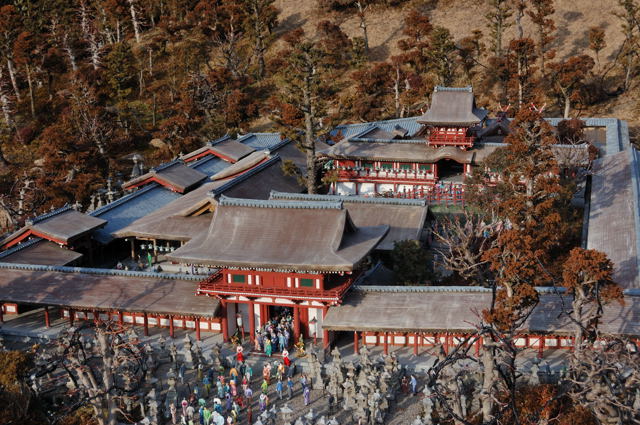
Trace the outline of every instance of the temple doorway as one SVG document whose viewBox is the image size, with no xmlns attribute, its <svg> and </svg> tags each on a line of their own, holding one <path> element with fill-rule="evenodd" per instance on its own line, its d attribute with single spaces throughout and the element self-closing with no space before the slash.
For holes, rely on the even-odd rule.
<svg viewBox="0 0 640 425">
<path fill-rule="evenodd" d="M 454 160 L 448 159 L 444 159 L 437 162 L 437 167 L 438 179 L 442 181 L 462 183 L 464 176 L 464 165 L 459 163 Z"/>
</svg>

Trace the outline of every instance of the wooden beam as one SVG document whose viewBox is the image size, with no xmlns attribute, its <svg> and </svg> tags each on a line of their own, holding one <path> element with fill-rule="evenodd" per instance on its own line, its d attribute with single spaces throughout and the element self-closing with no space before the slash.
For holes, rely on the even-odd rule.
<svg viewBox="0 0 640 425">
<path fill-rule="evenodd" d="M 148 317 L 147 312 L 143 313 L 143 318 L 144 334 L 145 336 L 149 336 L 149 332 Z"/>
<path fill-rule="evenodd" d="M 50 318 L 48 306 L 45 306 L 44 309 L 45 322 L 45 326 L 48 328 L 50 328 Z"/>
<path fill-rule="evenodd" d="M 220 303 L 220 309 L 222 317 L 221 318 L 221 325 L 223 337 L 223 342 L 228 342 L 229 340 L 228 317 L 227 319 L 227 303 L 225 300 L 221 300 Z"/>
<path fill-rule="evenodd" d="M 255 323 L 255 303 L 251 300 L 248 305 L 249 329 L 249 335 L 251 343 L 254 344 L 255 342 L 255 332 L 256 328 Z"/>
<path fill-rule="evenodd" d="M 294 315 L 293 319 L 294 323 L 294 341 L 297 342 L 299 338 L 300 334 L 300 324 L 299 311 L 299 307 L 298 305 L 294 305 L 293 309 Z"/>
</svg>

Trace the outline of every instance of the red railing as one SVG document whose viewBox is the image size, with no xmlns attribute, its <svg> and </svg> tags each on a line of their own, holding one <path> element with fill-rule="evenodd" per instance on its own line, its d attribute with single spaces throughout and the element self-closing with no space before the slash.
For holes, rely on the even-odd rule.
<svg viewBox="0 0 640 425">
<path fill-rule="evenodd" d="M 224 281 L 224 276 L 220 271 L 214 274 L 199 282 L 197 295 L 205 295 L 214 293 L 225 294 L 245 294 L 248 292 L 264 295 L 268 295 L 288 297 L 292 298 L 301 297 L 307 298 L 311 297 L 316 298 L 324 298 L 341 299 L 359 275 L 350 275 L 336 286 L 330 289 L 321 290 L 308 288 L 277 288 L 258 285 L 251 285 L 235 283 L 228 283 Z"/>
<path fill-rule="evenodd" d="M 463 136 L 455 134 L 433 134 L 429 136 L 428 140 L 428 144 L 434 146 L 455 146 L 472 147 L 474 142 L 475 138 L 474 136 Z"/>
</svg>

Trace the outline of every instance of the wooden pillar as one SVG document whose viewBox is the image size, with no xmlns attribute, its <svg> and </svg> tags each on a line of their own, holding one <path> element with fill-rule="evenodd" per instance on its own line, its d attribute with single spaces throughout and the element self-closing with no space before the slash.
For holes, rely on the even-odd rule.
<svg viewBox="0 0 640 425">
<path fill-rule="evenodd" d="M 299 338 L 300 334 L 300 319 L 299 314 L 300 316 L 299 310 L 299 306 L 295 305 L 293 308 L 294 315 L 293 319 L 294 323 L 294 341 L 297 342 Z"/>
<path fill-rule="evenodd" d="M 221 309 L 220 309 L 222 317 L 221 318 L 221 325 L 223 336 L 223 340 L 224 342 L 228 342 L 229 338 L 228 321 L 227 314 L 227 303 L 225 300 L 221 300 Z"/>
<path fill-rule="evenodd" d="M 323 336 L 323 346 L 326 350 L 329 346 L 329 331 L 324 328 L 324 320 L 328 311 L 328 307 L 325 306 L 323 309 Z"/>
<path fill-rule="evenodd" d="M 383 333 L 384 341 L 383 347 L 384 349 L 384 355 L 388 355 L 388 333 L 386 332 Z"/>
<path fill-rule="evenodd" d="M 414 333 L 414 352 L 414 356 L 418 356 L 418 334 L 416 333 Z M 408 336 L 407 337 L 408 339 Z"/>
<path fill-rule="evenodd" d="M 359 341 L 358 332 L 356 331 L 354 331 L 354 354 L 359 354 Z"/>
<path fill-rule="evenodd" d="M 0 304 L 0 323 L 4 323 L 3 312 L 4 314 L 4 304 Z"/>
<path fill-rule="evenodd" d="M 158 262 L 158 258 L 157 243 L 156 239 L 154 239 L 152 240 L 153 244 L 153 253 L 154 263 L 156 263 Z"/>
<path fill-rule="evenodd" d="M 146 312 L 143 313 L 143 318 L 144 334 L 145 336 L 149 336 L 149 335 L 148 316 Z"/>
<path fill-rule="evenodd" d="M 201 335 L 200 322 L 200 318 L 196 317 L 195 319 L 196 333 L 196 339 L 197 341 L 201 341 Z"/>
<path fill-rule="evenodd" d="M 120 326 L 122 326 L 124 321 L 123 318 L 123 312 L 124 311 L 120 310 L 118 312 L 118 322 Z"/>
<path fill-rule="evenodd" d="M 171 315 L 169 315 L 169 329 L 170 337 L 173 338 L 174 338 L 174 327 L 173 316 Z"/>
<path fill-rule="evenodd" d="M 135 260 L 135 238 L 131 238 L 131 257 L 134 262 Z"/>
<path fill-rule="evenodd" d="M 70 309 L 68 310 L 69 314 L 69 320 L 70 326 L 73 326 L 74 322 L 74 314 L 75 314 L 73 309 Z"/>
<path fill-rule="evenodd" d="M 545 343 L 545 337 L 543 336 L 541 336 L 539 340 L 538 354 L 538 358 L 543 358 L 544 347 Z"/>
<path fill-rule="evenodd" d="M 45 306 L 44 309 L 45 322 L 45 326 L 48 328 L 50 328 L 50 318 L 48 306 Z"/>
<path fill-rule="evenodd" d="M 251 300 L 248 305 L 249 331 L 250 340 L 253 344 L 255 341 L 255 332 L 256 328 L 255 321 L 255 303 Z"/>
<path fill-rule="evenodd" d="M 449 355 L 449 342 L 450 336 L 447 334 L 445 334 L 445 339 L 444 348 L 445 354 Z"/>
</svg>

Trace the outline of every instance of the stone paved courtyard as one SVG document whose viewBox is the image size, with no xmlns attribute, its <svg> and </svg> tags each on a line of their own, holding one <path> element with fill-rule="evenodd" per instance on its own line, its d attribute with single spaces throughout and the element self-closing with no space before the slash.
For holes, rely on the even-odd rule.
<svg viewBox="0 0 640 425">
<path fill-rule="evenodd" d="M 305 406 L 300 378 L 302 373 L 313 375 L 307 356 L 298 359 L 293 349 L 291 357 L 296 367 L 293 398 L 288 401 L 286 383 L 283 392 L 283 400 L 278 400 L 274 375 L 268 388 L 269 410 L 275 406 L 279 410 L 286 404 L 292 411 L 293 419 L 311 414 L 316 418 L 323 416 L 327 418 L 335 417 L 339 424 L 358 423 L 353 417 L 354 410 L 344 410 L 341 406 L 337 406 L 329 413 L 328 392 L 317 388 L 310 390 L 310 404 Z M 421 413 L 425 378 L 425 372 L 436 360 L 428 351 L 422 349 L 418 356 L 414 356 L 412 347 L 390 347 L 390 352 L 396 356 L 400 365 L 410 373 L 414 373 L 418 382 L 418 392 L 415 396 L 398 391 L 395 400 L 390 401 L 388 411 L 383 423 L 388 424 L 410 424 Z M 68 321 L 57 317 L 52 317 L 51 328 L 44 328 L 43 312 L 39 309 L 19 316 L 5 316 L 6 321 L 0 330 L 3 335 L 5 346 L 11 349 L 25 349 L 40 340 L 54 338 L 61 331 L 69 327 Z M 250 353 L 250 343 L 245 341 L 246 362 L 253 368 L 253 377 L 251 387 L 254 393 L 252 400 L 253 423 L 255 423 L 260 412 L 258 401 L 262 379 L 262 370 L 265 362 L 281 361 L 281 357 L 277 354 L 270 358 L 260 353 Z M 195 333 L 176 329 L 175 339 L 171 340 L 166 330 L 151 328 L 149 337 L 142 336 L 142 327 L 134 327 L 142 343 L 148 343 L 158 352 L 162 336 L 168 345 L 174 343 L 178 351 L 181 364 L 185 336 L 187 332 L 195 345 Z M 201 397 L 205 399 L 210 408 L 213 404 L 215 384 L 211 394 L 206 395 L 202 383 L 197 383 L 196 370 L 186 370 L 184 380 L 178 379 L 176 386 L 178 403 L 192 393 L 196 384 L 199 388 Z M 168 390 L 167 375 L 172 364 L 169 355 L 160 356 L 160 364 L 152 378 L 159 393 L 158 400 L 161 405 L 164 401 Z M 360 360 L 353 352 L 353 339 L 347 334 L 337 340 L 337 347 L 344 363 L 353 362 L 357 364 Z M 213 347 L 222 343 L 222 335 L 202 332 L 202 341 L 197 343 L 207 359 Z M 562 352 L 548 352 L 545 358 L 551 369 L 559 370 L 562 366 Z M 369 347 L 369 357 L 374 361 L 384 362 L 382 347 Z M 232 364 L 235 356 L 235 347 L 224 343 L 221 354 Z M 522 369 L 530 368 L 530 361 L 536 354 L 532 351 L 523 355 Z M 241 412 L 238 423 L 248 424 L 247 411 L 245 407 Z M 162 411 L 159 415 L 159 423 L 172 423 Z M 325 362 L 325 370 L 331 370 L 332 356 L 328 355 Z M 320 342 L 314 350 L 322 358 Z M 149 391 L 151 382 L 148 382 L 144 391 Z M 313 349 L 311 340 L 307 345 L 307 349 Z M 225 374 L 228 379 L 229 369 L 225 369 Z"/>
</svg>

